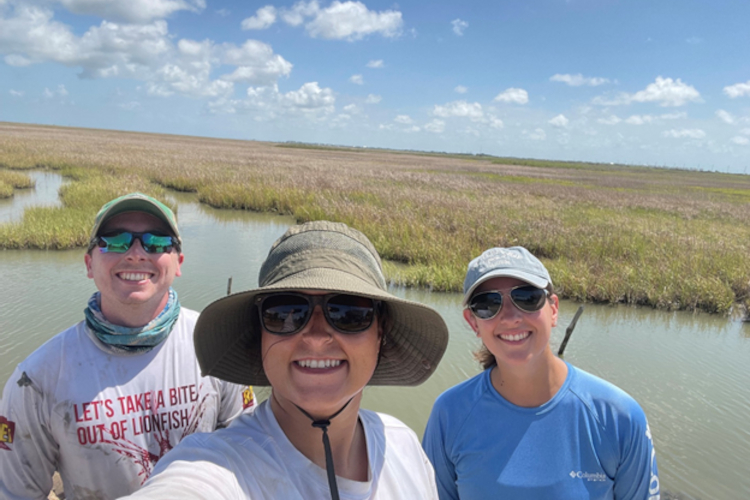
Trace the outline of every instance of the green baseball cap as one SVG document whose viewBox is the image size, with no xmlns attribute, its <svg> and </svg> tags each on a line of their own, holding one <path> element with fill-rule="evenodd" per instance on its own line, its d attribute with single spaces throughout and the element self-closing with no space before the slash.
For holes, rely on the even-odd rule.
<svg viewBox="0 0 750 500">
<path fill-rule="evenodd" d="M 169 228 L 173 237 L 174 235 L 177 239 L 181 247 L 182 242 L 178 228 L 176 218 L 174 212 L 166 205 L 152 197 L 139 192 L 133 192 L 112 200 L 103 205 L 96 216 L 93 228 L 90 235 L 89 250 L 96 244 L 96 237 L 99 231 L 106 221 L 117 215 L 128 212 L 141 212 L 149 214 L 163 221 Z"/>
</svg>

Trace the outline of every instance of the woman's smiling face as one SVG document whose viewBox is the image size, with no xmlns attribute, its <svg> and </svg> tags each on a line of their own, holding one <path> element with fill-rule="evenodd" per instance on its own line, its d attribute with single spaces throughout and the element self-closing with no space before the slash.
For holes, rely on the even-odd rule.
<svg viewBox="0 0 750 500">
<path fill-rule="evenodd" d="M 292 403 L 304 409 L 316 418 L 326 418 L 336 412 L 354 397 L 359 395 L 372 376 L 377 365 L 381 337 L 380 318 L 376 316 L 371 326 L 362 332 L 354 333 L 341 333 L 331 326 L 326 319 L 320 306 L 316 306 L 307 324 L 299 331 L 290 335 L 274 335 L 262 328 L 261 345 L 264 371 L 273 389 L 274 398 L 283 406 Z M 327 292 L 303 291 L 308 295 L 322 295 Z"/>
<path fill-rule="evenodd" d="M 501 277 L 488 280 L 480 285 L 474 293 L 494 290 L 503 291 L 503 303 L 498 315 L 486 320 L 477 319 L 468 309 L 464 310 L 464 317 L 480 338 L 489 351 L 494 355 L 498 365 L 519 365 L 533 362 L 543 356 L 548 347 L 552 328 L 557 324 L 558 308 L 558 297 L 552 294 L 540 310 L 532 312 L 520 311 L 506 295 L 513 288 L 527 283 L 514 278 Z"/>
</svg>

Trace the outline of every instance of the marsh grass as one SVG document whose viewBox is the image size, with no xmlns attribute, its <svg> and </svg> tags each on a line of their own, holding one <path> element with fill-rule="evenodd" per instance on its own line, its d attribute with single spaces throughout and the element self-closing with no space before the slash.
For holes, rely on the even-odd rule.
<svg viewBox="0 0 750 500">
<path fill-rule="evenodd" d="M 35 183 L 29 176 L 23 173 L 5 170 L 0 170 L 0 199 L 12 197 L 15 189 L 25 189 L 33 187 Z"/>
<path fill-rule="evenodd" d="M 7 124 L 0 124 L 0 165 L 19 170 L 31 165 L 57 170 L 71 180 L 61 192 L 62 210 L 34 209 L 18 224 L 0 226 L 0 247 L 62 248 L 85 243 L 93 215 L 106 200 L 135 189 L 161 196 L 164 188 L 195 192 L 201 202 L 217 207 L 289 214 L 299 221 L 326 219 L 344 222 L 366 233 L 386 261 L 385 271 L 392 282 L 444 291 L 460 290 L 467 263 L 488 247 L 522 245 L 540 257 L 548 267 L 561 296 L 577 300 L 725 313 L 737 305 L 750 306 L 750 260 L 746 257 L 750 239 L 750 176 L 574 162 L 551 162 L 466 155 L 452 155 L 249 142 Z"/>
</svg>

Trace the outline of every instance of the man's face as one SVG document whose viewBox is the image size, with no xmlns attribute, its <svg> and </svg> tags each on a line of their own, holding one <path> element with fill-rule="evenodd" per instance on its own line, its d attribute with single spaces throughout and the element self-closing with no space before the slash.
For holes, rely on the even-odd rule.
<svg viewBox="0 0 750 500">
<path fill-rule="evenodd" d="M 168 291 L 175 277 L 180 276 L 180 267 L 184 259 L 184 255 L 173 249 L 168 253 L 147 253 L 139 240 L 135 240 L 126 253 L 103 252 L 96 246 L 85 257 L 88 278 L 92 278 L 101 294 L 101 310 L 107 320 L 115 324 L 132 327 L 143 326 L 152 320 L 162 311 L 168 299 Z M 100 229 L 99 234 L 107 235 L 127 231 L 138 233 L 151 232 L 167 235 L 171 233 L 168 227 L 160 220 L 152 215 L 141 212 L 128 212 L 112 217 Z"/>
</svg>

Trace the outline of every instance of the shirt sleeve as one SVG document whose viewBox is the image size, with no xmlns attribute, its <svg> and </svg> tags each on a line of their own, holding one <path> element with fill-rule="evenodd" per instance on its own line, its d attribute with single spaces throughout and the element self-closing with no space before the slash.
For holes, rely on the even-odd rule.
<svg viewBox="0 0 750 500">
<path fill-rule="evenodd" d="M 459 500 L 456 482 L 457 478 L 454 465 L 447 452 L 446 441 L 444 416 L 441 412 L 438 399 L 429 418 L 426 427 L 423 439 L 423 447 L 427 456 L 431 462 L 435 471 L 435 476 L 438 493 L 440 500 Z"/>
<path fill-rule="evenodd" d="M 227 427 L 229 423 L 243 413 L 254 411 L 256 405 L 255 398 L 252 386 L 244 386 L 224 381 L 217 379 L 213 379 L 220 396 L 220 405 L 217 422 L 217 428 Z"/>
<path fill-rule="evenodd" d="M 660 488 L 656 458 L 651 432 L 645 415 L 638 405 L 632 416 L 631 425 L 625 437 L 621 439 L 620 447 L 621 451 L 621 461 L 614 480 L 614 499 L 619 500 L 658 500 L 660 496 Z"/>
<path fill-rule="evenodd" d="M 243 492 L 234 473 L 230 471 L 221 452 L 202 442 L 199 436 L 194 434 L 185 439 L 158 462 L 153 473 L 141 489 L 122 499 L 133 500 L 173 500 L 177 498 L 184 500 L 241 500 L 247 498 Z"/>
<path fill-rule="evenodd" d="M 11 376 L 6 385 L 0 403 L 0 498 L 11 500 L 30 499 L 46 499 L 52 487 L 52 476 L 56 469 L 59 454 L 58 445 L 50 432 L 48 411 L 44 395 L 40 387 L 23 372 L 17 368 Z"/>
</svg>

